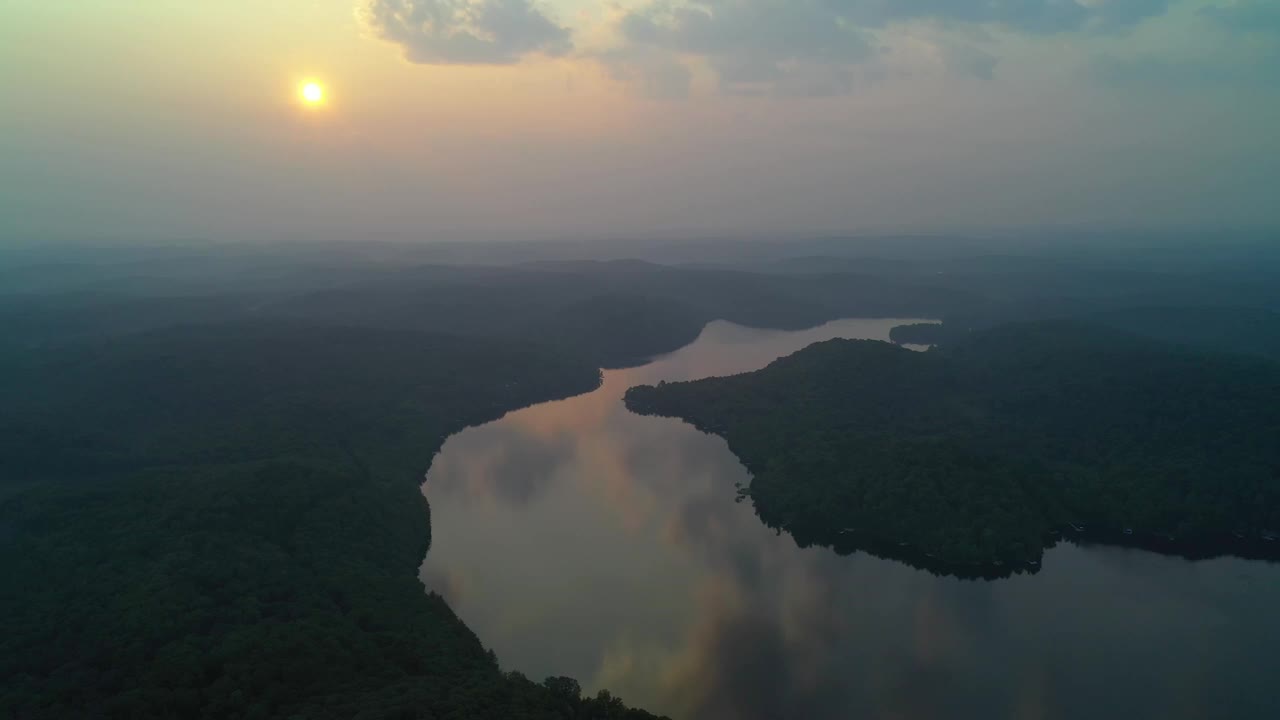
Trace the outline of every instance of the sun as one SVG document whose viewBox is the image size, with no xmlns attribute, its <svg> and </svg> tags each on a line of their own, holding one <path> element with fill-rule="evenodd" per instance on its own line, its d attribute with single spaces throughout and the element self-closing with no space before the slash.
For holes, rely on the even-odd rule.
<svg viewBox="0 0 1280 720">
<path fill-rule="evenodd" d="M 325 92 L 323 86 L 316 82 L 310 81 L 303 84 L 300 90 L 300 94 L 302 99 L 306 104 L 314 106 L 323 103 L 325 96 Z"/>
</svg>

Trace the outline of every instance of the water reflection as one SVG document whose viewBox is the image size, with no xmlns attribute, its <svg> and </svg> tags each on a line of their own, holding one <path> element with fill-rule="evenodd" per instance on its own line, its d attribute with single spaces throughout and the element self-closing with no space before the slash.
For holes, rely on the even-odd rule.
<svg viewBox="0 0 1280 720">
<path fill-rule="evenodd" d="M 911 320 L 855 320 L 796 333 L 760 331 L 714 322 L 693 345 L 642 367 L 605 373 L 603 386 L 588 395 L 532 407 L 450 438 L 433 464 L 424 489 L 432 505 L 433 546 L 422 567 L 423 582 L 442 595 L 506 666 L 535 678 L 571 674 L 592 690 L 605 686 L 634 704 L 678 718 L 870 718 L 1275 717 L 1280 705 L 1270 687 L 1278 623 L 1270 610 L 1280 598 L 1277 567 L 1231 559 L 1194 563 L 1133 550 L 1061 546 L 1046 555 L 1042 573 L 991 583 L 942 578 L 862 554 L 844 557 L 822 548 L 802 549 L 760 524 L 748 503 L 734 503 L 734 485 L 748 476 L 720 438 L 703 434 L 677 420 L 636 416 L 622 407 L 621 396 L 632 385 L 749 371 L 811 343 L 833 337 L 886 339 L 891 327 Z"/>
</svg>

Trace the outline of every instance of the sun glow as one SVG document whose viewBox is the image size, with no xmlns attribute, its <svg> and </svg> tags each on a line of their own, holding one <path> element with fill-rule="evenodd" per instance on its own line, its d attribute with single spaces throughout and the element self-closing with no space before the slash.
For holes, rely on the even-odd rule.
<svg viewBox="0 0 1280 720">
<path fill-rule="evenodd" d="M 325 95 L 324 89 L 318 82 L 305 82 L 300 89 L 300 95 L 304 103 L 308 105 L 315 106 L 320 104 L 324 101 Z"/>
</svg>

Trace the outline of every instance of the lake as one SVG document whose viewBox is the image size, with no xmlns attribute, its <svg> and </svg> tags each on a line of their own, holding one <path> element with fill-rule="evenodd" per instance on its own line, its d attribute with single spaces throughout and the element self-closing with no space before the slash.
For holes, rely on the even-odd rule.
<svg viewBox="0 0 1280 720">
<path fill-rule="evenodd" d="M 710 324 L 693 344 L 634 369 L 605 371 L 602 387 L 587 395 L 525 408 L 451 437 L 434 460 L 423 488 L 430 503 L 433 543 L 420 572 L 425 586 L 440 593 L 506 668 L 536 679 L 569 674 L 591 693 L 605 687 L 631 704 L 681 720 L 793 718 L 1280 718 L 1280 565 L 1231 558 L 1194 562 L 1133 549 L 1061 544 L 1046 553 L 1039 573 L 992 581 L 945 578 L 861 553 L 843 557 L 825 548 L 803 548 L 762 525 L 748 501 L 735 503 L 736 485 L 750 478 L 724 441 L 674 419 L 636 416 L 624 408 L 621 397 L 630 386 L 747 372 L 813 343 L 836 337 L 886 339 L 892 326 L 919 320 L 843 320 L 800 332 L 757 330 L 720 322 Z"/>
</svg>

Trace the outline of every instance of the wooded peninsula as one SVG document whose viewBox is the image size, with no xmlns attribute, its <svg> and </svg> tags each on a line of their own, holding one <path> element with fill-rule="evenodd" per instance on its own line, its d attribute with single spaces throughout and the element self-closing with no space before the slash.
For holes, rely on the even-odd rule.
<svg viewBox="0 0 1280 720">
<path fill-rule="evenodd" d="M 1232 539 L 1272 545 L 1280 524 L 1280 365 L 1243 356 L 1211 355 L 1081 323 L 1050 321 L 1004 326 L 929 352 L 914 352 L 884 342 L 835 340 L 817 344 L 747 375 L 632 388 L 625 401 L 635 412 L 681 418 L 708 432 L 721 434 L 753 475 L 748 493 L 764 523 L 791 532 L 801 543 L 854 544 L 954 567 L 1036 565 L 1057 531 L 1095 531 L 1123 537 L 1159 537 L 1184 544 Z"/>
</svg>

